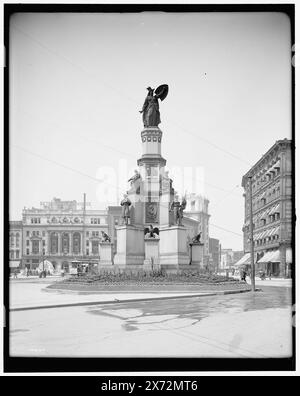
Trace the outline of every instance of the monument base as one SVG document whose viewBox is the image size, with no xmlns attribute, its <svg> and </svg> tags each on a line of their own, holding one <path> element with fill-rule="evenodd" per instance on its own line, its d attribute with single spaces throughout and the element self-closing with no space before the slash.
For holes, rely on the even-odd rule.
<svg viewBox="0 0 300 396">
<path fill-rule="evenodd" d="M 144 262 L 143 269 L 147 271 L 151 270 L 152 271 L 157 271 L 160 269 L 159 248 L 159 243 L 160 239 L 158 238 L 146 238 L 144 239 L 145 245 L 145 258 Z"/>
<path fill-rule="evenodd" d="M 125 225 L 123 226 L 116 227 L 117 233 L 117 252 L 114 258 L 114 265 L 116 265 L 120 268 L 130 266 L 140 266 L 142 267 L 145 256 L 144 254 L 145 250 L 144 245 L 144 228 L 131 225 Z"/>
<path fill-rule="evenodd" d="M 98 267 L 98 269 L 110 267 L 113 265 L 112 256 L 113 258 L 113 251 L 112 253 L 113 248 L 113 244 L 110 242 L 100 242 L 100 259 Z"/>
<path fill-rule="evenodd" d="M 190 266 L 192 270 L 198 270 L 203 269 L 204 264 L 203 260 L 203 256 L 204 252 L 203 253 L 204 248 L 204 244 L 199 242 L 200 243 L 190 243 Z"/>
<path fill-rule="evenodd" d="M 169 227 L 162 227 L 160 230 L 160 263 L 161 269 L 170 272 L 176 272 L 180 269 L 183 269 L 188 266 L 190 261 L 186 243 L 187 239 L 187 229 L 182 226 L 176 225 Z"/>
</svg>

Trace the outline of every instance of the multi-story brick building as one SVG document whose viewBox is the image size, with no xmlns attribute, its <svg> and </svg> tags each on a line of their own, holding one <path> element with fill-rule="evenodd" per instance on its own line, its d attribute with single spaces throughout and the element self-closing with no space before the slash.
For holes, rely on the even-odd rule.
<svg viewBox="0 0 300 396">
<path fill-rule="evenodd" d="M 252 186 L 253 225 L 254 229 L 253 234 L 256 268 L 258 269 L 263 268 L 269 273 L 279 276 L 289 276 L 291 271 L 292 257 L 291 245 L 292 241 L 292 160 L 291 141 L 287 139 L 277 141 L 259 161 L 243 176 L 242 185 L 244 189 L 245 207 L 245 217 L 243 229 L 244 239 L 244 253 L 246 254 L 240 261 L 246 264 L 250 262 L 250 243 L 249 234 L 250 230 L 249 193 L 249 176 L 251 176 Z"/>
</svg>

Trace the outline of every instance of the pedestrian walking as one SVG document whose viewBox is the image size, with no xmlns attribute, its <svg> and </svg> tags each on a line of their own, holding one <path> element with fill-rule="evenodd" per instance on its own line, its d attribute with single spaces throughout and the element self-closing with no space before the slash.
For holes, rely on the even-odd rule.
<svg viewBox="0 0 300 396">
<path fill-rule="evenodd" d="M 245 270 L 246 269 L 242 269 L 240 274 L 241 278 L 241 281 L 243 281 L 247 283 L 246 281 L 246 277 L 247 273 Z"/>
<path fill-rule="evenodd" d="M 17 278 L 17 270 L 15 268 L 14 273 L 14 278 Z"/>
</svg>

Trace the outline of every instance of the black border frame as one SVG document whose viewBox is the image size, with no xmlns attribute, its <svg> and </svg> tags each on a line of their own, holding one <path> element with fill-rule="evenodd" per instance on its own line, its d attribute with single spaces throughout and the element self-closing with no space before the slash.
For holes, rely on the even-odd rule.
<svg viewBox="0 0 300 396">
<path fill-rule="evenodd" d="M 9 308 L 4 310 L 5 315 L 4 338 L 4 372 L 15 373 L 54 372 L 58 373 L 67 372 L 130 372 L 134 373 L 143 372 L 163 372 L 170 373 L 176 371 L 184 372 L 188 371 L 192 372 L 225 371 L 293 371 L 297 368 L 295 362 L 296 340 L 295 326 L 293 329 L 293 356 L 289 358 L 252 359 L 236 358 L 43 358 L 9 357 Z M 80 13 L 84 12 L 97 13 L 136 13 L 145 11 L 160 12 L 251 12 L 283 12 L 290 18 L 291 26 L 291 44 L 295 44 L 295 4 L 173 4 L 9 4 L 5 3 L 4 8 L 4 43 L 6 51 L 5 60 L 9 60 L 9 24 L 10 16 L 16 12 L 29 13 L 56 13 L 67 12 Z M 7 61 L 4 70 L 4 210 L 3 249 L 4 255 L 3 259 L 4 283 L 4 307 L 9 307 L 9 295 L 8 291 L 9 279 L 9 269 L 6 264 L 9 260 L 9 173 L 9 69 Z M 292 127 L 292 161 L 293 173 L 292 177 L 293 185 L 292 203 L 293 211 L 293 263 L 295 263 L 295 224 L 296 220 L 295 205 L 295 68 L 291 63 Z M 293 266 L 292 275 L 292 303 L 295 304 L 295 266 Z"/>
</svg>

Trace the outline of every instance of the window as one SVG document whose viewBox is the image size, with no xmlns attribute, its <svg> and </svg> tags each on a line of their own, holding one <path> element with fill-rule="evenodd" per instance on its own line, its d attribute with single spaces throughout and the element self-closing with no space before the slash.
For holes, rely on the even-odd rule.
<svg viewBox="0 0 300 396">
<path fill-rule="evenodd" d="M 26 255 L 29 255 L 29 249 L 26 249 Z"/>
<path fill-rule="evenodd" d="M 89 249 L 86 249 L 86 254 L 88 257 L 89 253 Z"/>
<path fill-rule="evenodd" d="M 99 248 L 98 241 L 92 241 L 92 253 L 93 255 L 98 254 L 99 250 Z"/>
<path fill-rule="evenodd" d="M 38 232 L 37 230 L 36 235 L 39 236 L 39 231 Z"/>
<path fill-rule="evenodd" d="M 19 256 L 19 250 L 16 250 L 16 257 L 18 260 Z"/>
<path fill-rule="evenodd" d="M 26 236 L 29 237 L 30 235 L 29 231 L 26 231 Z"/>
<path fill-rule="evenodd" d="M 30 245 L 30 241 L 28 240 L 26 240 L 26 246 L 29 246 Z"/>
<path fill-rule="evenodd" d="M 89 237 L 89 231 L 86 232 L 86 237 Z"/>
<path fill-rule="evenodd" d="M 80 253 L 81 245 L 81 237 L 80 233 L 76 232 L 73 235 L 73 252 L 74 254 L 78 254 Z"/>
<path fill-rule="evenodd" d="M 42 241 L 43 246 L 45 246 L 45 240 Z"/>
<path fill-rule="evenodd" d="M 63 233 L 62 236 L 62 250 L 64 254 L 70 253 L 69 252 L 69 248 L 70 244 L 69 239 L 69 234 L 67 233 Z"/>
<path fill-rule="evenodd" d="M 35 236 L 35 231 L 34 232 L 33 230 L 32 235 Z"/>
<path fill-rule="evenodd" d="M 33 240 L 32 243 L 32 253 L 34 254 L 38 254 L 39 252 L 39 240 Z"/>
<path fill-rule="evenodd" d="M 10 259 L 14 259 L 14 251 L 10 251 Z"/>
<path fill-rule="evenodd" d="M 50 236 L 50 250 L 51 254 L 57 254 L 58 252 L 58 234 L 54 232 L 52 232 Z"/>
<path fill-rule="evenodd" d="M 89 241 L 86 241 L 86 247 L 89 247 Z"/>
</svg>

